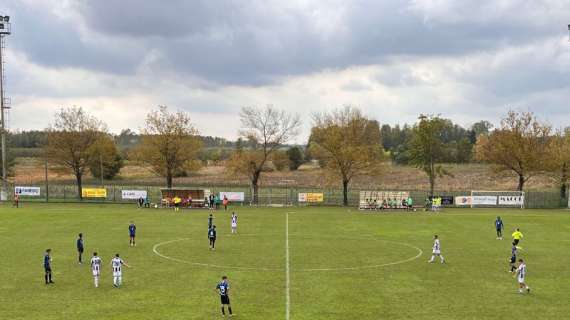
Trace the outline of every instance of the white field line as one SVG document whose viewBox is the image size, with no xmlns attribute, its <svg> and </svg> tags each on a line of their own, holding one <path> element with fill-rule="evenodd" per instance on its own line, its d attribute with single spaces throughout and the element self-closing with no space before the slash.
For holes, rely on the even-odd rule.
<svg viewBox="0 0 570 320">
<path fill-rule="evenodd" d="M 287 211 L 286 216 L 286 224 L 285 229 L 286 239 L 285 238 L 286 255 L 286 302 L 285 319 L 288 320 L 290 319 L 290 266 L 289 243 L 289 228 L 288 217 L 289 213 Z"/>
</svg>

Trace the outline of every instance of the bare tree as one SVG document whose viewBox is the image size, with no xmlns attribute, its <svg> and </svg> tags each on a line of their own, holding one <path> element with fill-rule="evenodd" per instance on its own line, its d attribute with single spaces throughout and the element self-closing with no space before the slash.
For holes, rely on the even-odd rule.
<svg viewBox="0 0 570 320">
<path fill-rule="evenodd" d="M 247 176 L 250 181 L 253 192 L 253 203 L 258 204 L 259 181 L 264 168 L 272 155 L 279 147 L 285 144 L 298 134 L 300 123 L 300 118 L 298 114 L 292 114 L 285 111 L 277 109 L 272 106 L 268 106 L 264 108 L 246 107 L 242 108 L 240 115 L 242 127 L 239 135 L 249 141 L 250 148 L 238 150 L 234 153 L 228 163 L 228 169 L 233 173 Z"/>
<path fill-rule="evenodd" d="M 188 114 L 183 112 L 169 113 L 166 106 L 159 106 L 159 109 L 151 112 L 147 115 L 145 126 L 142 130 L 142 139 L 134 154 L 135 158 L 150 165 L 155 174 L 166 178 L 166 186 L 172 189 L 173 177 L 182 173 L 197 169 L 196 162 L 197 155 L 201 148 L 202 144 L 198 136 L 198 132 L 192 123 Z"/>
<path fill-rule="evenodd" d="M 45 147 L 45 151 L 48 158 L 55 164 L 59 166 L 66 171 L 70 171 L 75 177 L 77 185 L 78 196 L 82 199 L 82 178 L 85 172 L 89 169 L 89 165 L 94 155 L 91 151 L 91 147 L 106 133 L 106 126 L 99 120 L 88 114 L 80 107 L 62 108 L 55 116 L 55 121 L 47 130 L 47 143 Z"/>
</svg>

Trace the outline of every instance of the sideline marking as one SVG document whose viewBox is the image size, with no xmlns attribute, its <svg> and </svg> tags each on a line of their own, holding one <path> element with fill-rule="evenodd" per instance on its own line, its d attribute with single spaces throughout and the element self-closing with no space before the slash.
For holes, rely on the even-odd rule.
<svg viewBox="0 0 570 320">
<path fill-rule="evenodd" d="M 286 320 L 290 320 L 290 264 L 289 243 L 289 227 L 288 218 L 289 212 L 287 212 L 286 215 L 286 224 L 285 229 L 286 239 L 286 316 Z"/>
</svg>

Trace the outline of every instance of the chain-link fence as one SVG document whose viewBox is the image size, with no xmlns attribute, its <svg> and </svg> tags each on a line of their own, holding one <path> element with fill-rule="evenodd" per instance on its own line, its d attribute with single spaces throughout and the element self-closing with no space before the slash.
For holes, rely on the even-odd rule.
<svg viewBox="0 0 570 320">
<path fill-rule="evenodd" d="M 106 197 L 96 198 L 79 197 L 76 185 L 65 185 L 56 184 L 48 186 L 40 185 L 30 185 L 25 187 L 39 187 L 39 196 L 20 196 L 20 201 L 25 202 L 83 202 L 106 203 L 134 203 L 137 199 L 122 199 L 122 190 L 143 190 L 147 192 L 150 202 L 155 203 L 161 203 L 161 187 L 156 186 L 126 185 L 114 185 L 96 186 L 86 185 L 82 188 L 106 189 Z M 323 206 L 339 206 L 343 204 L 343 194 L 341 188 L 308 188 L 288 186 L 278 187 L 260 187 L 258 195 L 258 206 L 295 206 L 300 205 Z M 568 196 L 561 198 L 559 191 L 527 191 L 525 195 L 525 208 L 564 208 L 568 206 Z M 216 194 L 220 192 L 244 192 L 244 205 L 251 205 L 253 200 L 252 189 L 248 186 L 189 185 L 176 187 L 182 189 L 204 189 Z M 404 191 L 408 192 L 416 205 L 423 205 L 429 193 L 423 190 L 387 190 L 377 189 L 376 191 Z M 311 203 L 299 202 L 299 193 L 323 193 L 323 201 L 318 203 Z M 358 207 L 360 199 L 360 192 L 371 189 L 349 189 L 348 198 L 349 206 Z M 435 195 L 445 197 L 469 196 L 472 191 L 461 191 L 445 192 L 437 191 Z M 14 185 L 10 189 L 10 200 L 14 196 Z"/>
</svg>

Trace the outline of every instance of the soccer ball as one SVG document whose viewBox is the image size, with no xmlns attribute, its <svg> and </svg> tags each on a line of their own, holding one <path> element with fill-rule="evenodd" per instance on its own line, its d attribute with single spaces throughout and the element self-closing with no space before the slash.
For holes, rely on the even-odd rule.
<svg viewBox="0 0 570 320">
<path fill-rule="evenodd" d="M 158 208 L 158 204 L 156 204 L 155 203 L 154 208 Z"/>
</svg>

